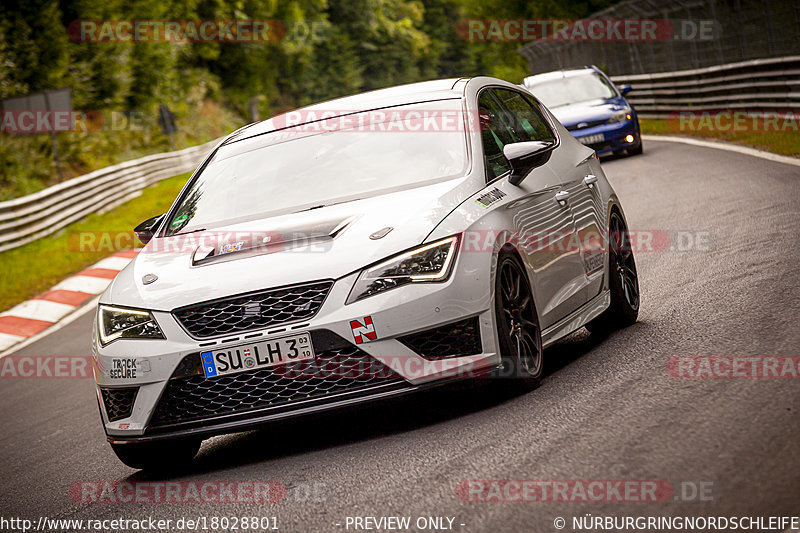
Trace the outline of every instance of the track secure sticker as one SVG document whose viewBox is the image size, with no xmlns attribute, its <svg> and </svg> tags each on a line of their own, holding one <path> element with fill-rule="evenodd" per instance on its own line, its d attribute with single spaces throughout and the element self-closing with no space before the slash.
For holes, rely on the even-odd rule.
<svg viewBox="0 0 800 533">
<path fill-rule="evenodd" d="M 356 344 L 360 344 L 364 342 L 377 340 L 377 335 L 372 320 L 371 316 L 367 316 L 362 319 L 363 323 L 359 320 L 351 320 L 350 325 Z"/>
<path fill-rule="evenodd" d="M 146 360 L 140 360 L 133 358 L 110 358 L 110 367 L 106 369 L 105 374 L 110 379 L 121 379 L 119 380 L 135 379 L 143 374 L 150 371 L 150 362 Z"/>
</svg>

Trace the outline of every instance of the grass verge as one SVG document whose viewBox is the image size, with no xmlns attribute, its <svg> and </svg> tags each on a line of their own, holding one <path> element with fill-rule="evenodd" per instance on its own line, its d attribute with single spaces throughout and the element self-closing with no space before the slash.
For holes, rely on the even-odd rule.
<svg viewBox="0 0 800 533">
<path fill-rule="evenodd" d="M 702 131 L 693 131 L 689 129 L 682 130 L 676 127 L 677 122 L 666 119 L 640 119 L 641 133 L 648 134 L 678 135 L 715 140 L 719 140 L 750 147 L 778 154 L 796 157 L 800 157 L 800 134 L 796 131 L 739 131 L 702 129 Z"/>
<path fill-rule="evenodd" d="M 21 247 L 0 253 L 0 307 L 0 311 L 6 310 L 50 288 L 68 276 L 77 272 L 118 251 L 110 241 L 98 238 L 98 233 L 107 232 L 113 238 L 116 232 L 126 232 L 130 234 L 117 242 L 131 244 L 126 248 L 133 248 L 132 230 L 138 223 L 166 211 L 191 174 L 187 173 L 160 182 L 143 190 L 141 195 L 103 214 L 92 214 L 85 219 L 70 225 L 51 236 L 42 238 Z M 90 234 L 90 246 L 81 246 L 80 234 Z"/>
</svg>

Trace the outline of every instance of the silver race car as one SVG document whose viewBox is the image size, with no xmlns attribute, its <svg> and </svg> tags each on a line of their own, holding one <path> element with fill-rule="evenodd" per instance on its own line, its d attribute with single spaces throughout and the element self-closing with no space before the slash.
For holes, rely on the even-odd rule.
<svg viewBox="0 0 800 533">
<path fill-rule="evenodd" d="M 605 330 L 636 322 L 639 304 L 637 273 L 623 210 L 592 149 L 580 144 L 528 91 L 498 79 L 481 77 L 433 81 L 380 90 L 312 106 L 244 127 L 221 141 L 194 173 L 168 212 L 135 228 L 145 246 L 100 298 L 93 341 L 94 367 L 102 421 L 113 450 L 126 465 L 141 469 L 190 462 L 205 437 L 250 429 L 256 424 L 381 399 L 456 380 L 492 376 L 533 388 L 543 376 L 543 348 L 583 326 Z"/>
</svg>

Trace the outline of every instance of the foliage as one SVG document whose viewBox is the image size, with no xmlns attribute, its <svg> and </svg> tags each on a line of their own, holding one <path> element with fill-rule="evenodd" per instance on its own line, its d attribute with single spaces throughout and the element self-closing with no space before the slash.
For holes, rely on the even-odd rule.
<svg viewBox="0 0 800 533">
<path fill-rule="evenodd" d="M 291 0 L 33 0 L 5 0 L 0 16 L 0 98 L 65 87 L 71 88 L 74 108 L 105 117 L 104 127 L 95 131 L 57 134 L 67 177 L 142 154 L 162 151 L 170 145 L 154 121 L 160 104 L 166 104 L 178 118 L 180 133 L 174 143 L 179 147 L 206 141 L 247 123 L 253 98 L 262 118 L 307 104 L 372 89 L 435 78 L 488 74 L 518 82 L 526 73 L 526 64 L 516 52 L 520 42 L 472 43 L 459 38 L 455 26 L 465 18 L 579 17 L 610 4 L 609 0 Z M 268 21 L 285 31 L 277 40 L 249 42 L 188 42 L 115 40 L 98 43 L 79 39 L 78 21 L 123 21 L 128 20 L 245 20 Z M 27 194 L 57 181 L 50 139 L 43 135 L 20 138 L 0 134 L 0 199 Z M 111 114 L 117 116 L 147 116 L 147 129 L 109 128 Z"/>
</svg>

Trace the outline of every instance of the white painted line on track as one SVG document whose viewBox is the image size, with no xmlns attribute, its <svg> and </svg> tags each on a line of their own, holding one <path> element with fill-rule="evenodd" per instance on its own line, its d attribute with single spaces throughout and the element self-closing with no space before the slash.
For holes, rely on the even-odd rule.
<svg viewBox="0 0 800 533">
<path fill-rule="evenodd" d="M 90 268 L 101 268 L 113 270 L 120 271 L 130 263 L 132 259 L 123 257 L 116 256 L 112 256 L 104 259 L 95 264 Z"/>
<path fill-rule="evenodd" d="M 51 290 L 67 290 L 83 292 L 93 294 L 100 294 L 106 289 L 111 282 L 110 279 L 87 276 L 76 275 L 68 278 L 54 286 Z"/>
<path fill-rule="evenodd" d="M 12 346 L 25 339 L 25 337 L 4 333 L 0 333 L 0 350 L 4 350 Z"/>
<path fill-rule="evenodd" d="M 55 322 L 68 314 L 74 310 L 75 306 L 38 299 L 32 299 L 24 302 L 4 312 L 0 313 L 0 316 L 11 316 L 51 322 Z"/>
<path fill-rule="evenodd" d="M 99 300 L 99 296 L 89 299 L 88 301 L 79 307 L 75 308 L 71 314 L 67 315 L 59 321 L 48 328 L 12 346 L 4 351 L 0 352 L 0 359 L 12 354 L 17 351 L 48 335 L 56 332 L 73 322 L 87 313 L 95 310 Z M 90 341 L 87 335 L 87 351 L 90 350 Z"/>
<path fill-rule="evenodd" d="M 800 159 L 781 155 L 721 141 L 709 141 L 685 137 L 643 134 L 642 139 L 646 141 L 656 141 L 675 142 L 735 152 L 772 161 L 796 166 L 800 166 Z"/>
</svg>

